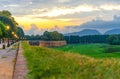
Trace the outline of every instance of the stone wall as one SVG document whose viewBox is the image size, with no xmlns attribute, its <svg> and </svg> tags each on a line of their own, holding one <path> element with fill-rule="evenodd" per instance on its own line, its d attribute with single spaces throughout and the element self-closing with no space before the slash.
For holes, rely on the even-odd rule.
<svg viewBox="0 0 120 79">
<path fill-rule="evenodd" d="M 29 44 L 35 46 L 39 46 L 40 44 L 40 42 L 38 41 L 29 41 Z"/>
<path fill-rule="evenodd" d="M 63 46 L 67 44 L 66 41 L 40 41 L 40 46 L 50 47 L 53 46 Z"/>
<path fill-rule="evenodd" d="M 67 44 L 66 41 L 30 41 L 28 42 L 30 45 L 37 46 L 42 46 L 49 47 L 56 46 L 54 47 L 59 46 L 63 46 Z"/>
</svg>

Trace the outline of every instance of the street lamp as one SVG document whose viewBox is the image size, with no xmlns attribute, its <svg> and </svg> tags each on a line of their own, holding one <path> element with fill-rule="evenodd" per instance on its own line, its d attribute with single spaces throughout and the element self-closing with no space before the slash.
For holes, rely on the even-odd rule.
<svg viewBox="0 0 120 79">
<path fill-rule="evenodd" d="M 8 30 L 8 34 L 9 34 L 10 26 L 7 25 L 6 28 Z M 7 47 L 9 47 L 10 46 L 9 41 L 9 37 L 8 35 L 8 40 Z"/>
<path fill-rule="evenodd" d="M 12 32 L 12 36 L 13 35 L 16 33 Z"/>
<path fill-rule="evenodd" d="M 6 28 L 8 31 L 10 28 L 10 26 L 7 25 Z"/>
<path fill-rule="evenodd" d="M 15 36 L 15 32 L 12 31 L 11 33 L 13 36 L 14 38 Z M 14 40 L 12 38 L 12 43 L 10 44 L 14 44 Z"/>
</svg>

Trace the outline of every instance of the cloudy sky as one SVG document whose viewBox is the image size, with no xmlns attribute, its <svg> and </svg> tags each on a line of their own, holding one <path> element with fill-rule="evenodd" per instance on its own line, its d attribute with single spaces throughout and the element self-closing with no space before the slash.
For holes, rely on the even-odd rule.
<svg viewBox="0 0 120 79">
<path fill-rule="evenodd" d="M 68 26 L 78 26 L 86 22 L 90 21 L 94 19 L 99 18 L 103 20 L 112 20 L 114 15 L 120 15 L 120 0 L 0 0 L 0 10 L 8 10 L 12 13 L 16 20 L 19 24 L 25 31 L 28 34 L 40 34 L 46 30 L 58 30 L 58 28 L 60 32 L 69 32 L 68 30 L 63 27 Z"/>
</svg>

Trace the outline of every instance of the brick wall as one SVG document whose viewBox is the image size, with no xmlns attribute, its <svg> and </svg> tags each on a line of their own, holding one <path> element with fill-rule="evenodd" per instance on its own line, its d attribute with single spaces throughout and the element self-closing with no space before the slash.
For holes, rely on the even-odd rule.
<svg viewBox="0 0 120 79">
<path fill-rule="evenodd" d="M 40 41 L 40 46 L 46 46 L 44 47 L 55 46 L 62 46 L 66 45 L 66 41 Z"/>
</svg>

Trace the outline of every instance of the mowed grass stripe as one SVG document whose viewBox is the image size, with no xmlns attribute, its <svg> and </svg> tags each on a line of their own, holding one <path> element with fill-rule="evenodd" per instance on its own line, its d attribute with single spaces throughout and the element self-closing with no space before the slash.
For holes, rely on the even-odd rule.
<svg viewBox="0 0 120 79">
<path fill-rule="evenodd" d="M 62 47 L 54 47 L 53 49 L 61 50 L 61 51 L 74 53 L 78 53 L 82 55 L 85 55 L 90 57 L 99 58 L 120 58 L 120 50 L 120 45 L 115 45 L 101 44 L 69 44 L 71 45 L 67 45 Z M 109 49 L 114 48 L 116 50 L 118 50 L 119 52 L 109 52 L 113 50 L 108 50 L 109 47 Z M 107 49 L 107 53 L 106 51 Z"/>
</svg>

